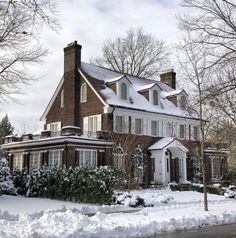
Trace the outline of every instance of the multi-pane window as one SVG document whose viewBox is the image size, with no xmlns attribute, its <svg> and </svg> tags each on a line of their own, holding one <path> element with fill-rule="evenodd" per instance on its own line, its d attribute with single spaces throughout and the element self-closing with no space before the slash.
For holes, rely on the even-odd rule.
<svg viewBox="0 0 236 238">
<path fill-rule="evenodd" d="M 22 170 L 23 168 L 23 154 L 19 153 L 15 154 L 14 153 L 13 162 L 13 170 Z"/>
<path fill-rule="evenodd" d="M 95 150 L 79 150 L 79 166 L 81 167 L 96 168 L 97 166 L 97 151 Z"/>
<path fill-rule="evenodd" d="M 219 181 L 220 179 L 220 158 L 212 157 L 211 157 L 212 173 L 212 179 L 216 181 Z"/>
<path fill-rule="evenodd" d="M 181 138 L 185 138 L 185 125 L 179 125 L 179 137 Z"/>
<path fill-rule="evenodd" d="M 87 87 L 86 83 L 85 83 L 81 85 L 80 92 L 80 102 L 86 102 L 87 100 Z"/>
<path fill-rule="evenodd" d="M 97 117 L 96 116 L 93 116 L 89 117 L 89 125 L 88 123 L 89 131 L 92 132 L 96 132 L 97 130 Z"/>
<path fill-rule="evenodd" d="M 166 136 L 173 136 L 173 124 L 169 122 L 167 122 L 166 125 Z"/>
<path fill-rule="evenodd" d="M 142 134 L 142 119 L 138 118 L 135 118 L 135 134 Z"/>
<path fill-rule="evenodd" d="M 86 117 L 83 118 L 83 131 L 84 135 L 86 135 L 90 137 L 96 137 L 97 135 L 97 131 L 100 131 L 101 129 L 101 115 L 99 115 L 101 114 L 97 115 Z"/>
<path fill-rule="evenodd" d="M 116 132 L 124 132 L 124 117 L 122 116 L 116 116 L 116 121 L 115 128 Z"/>
<path fill-rule="evenodd" d="M 60 167 L 62 164 L 62 151 L 60 150 L 50 150 L 49 153 L 49 168 L 58 167 Z"/>
<path fill-rule="evenodd" d="M 48 124 L 47 125 L 47 129 L 51 131 L 51 135 L 52 137 L 56 136 L 60 136 L 61 132 L 61 122 L 56 122 Z"/>
<path fill-rule="evenodd" d="M 30 170 L 37 169 L 37 170 L 40 169 L 41 164 L 40 161 L 40 152 L 31 152 L 30 155 Z"/>
<path fill-rule="evenodd" d="M 153 121 L 152 119 L 151 124 L 151 135 L 153 136 L 157 136 L 158 134 L 158 121 Z"/>
<path fill-rule="evenodd" d="M 199 127 L 195 126 L 193 128 L 193 138 L 194 140 L 198 140 L 198 128 Z"/>
<path fill-rule="evenodd" d="M 127 85 L 124 83 L 122 83 L 121 86 L 121 99 L 126 100 L 127 100 Z"/>
<path fill-rule="evenodd" d="M 153 103 L 154 105 L 158 105 L 158 94 L 157 90 L 154 90 L 153 93 Z"/>
<path fill-rule="evenodd" d="M 124 156 L 124 152 L 122 148 L 123 147 L 118 146 L 115 150 L 113 154 L 113 162 L 114 168 L 119 169 L 124 169 L 125 167 L 124 158 L 125 160 Z"/>
</svg>

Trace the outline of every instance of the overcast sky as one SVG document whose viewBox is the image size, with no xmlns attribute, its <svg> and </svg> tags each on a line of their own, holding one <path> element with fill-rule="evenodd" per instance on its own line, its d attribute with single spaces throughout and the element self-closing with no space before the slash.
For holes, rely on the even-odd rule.
<svg viewBox="0 0 236 238">
<path fill-rule="evenodd" d="M 63 74 L 63 48 L 69 43 L 75 40 L 82 45 L 82 61 L 88 62 L 89 58 L 101 55 L 101 50 L 104 40 L 108 38 L 114 38 L 125 34 L 128 28 L 142 26 L 145 32 L 153 34 L 156 37 L 165 41 L 170 45 L 176 43 L 178 38 L 177 23 L 176 17 L 179 12 L 184 10 L 179 7 L 180 0 L 62 0 L 58 0 L 59 20 L 62 26 L 62 28 L 59 34 L 47 30 L 43 33 L 41 41 L 52 52 L 45 58 L 44 63 L 30 68 L 33 73 L 39 80 L 23 88 L 24 94 L 15 98 L 18 103 L 10 102 L 0 104 L 0 119 L 7 113 L 11 122 L 15 127 L 17 132 L 39 129 L 42 124 L 39 120 L 53 93 L 59 81 Z"/>
</svg>

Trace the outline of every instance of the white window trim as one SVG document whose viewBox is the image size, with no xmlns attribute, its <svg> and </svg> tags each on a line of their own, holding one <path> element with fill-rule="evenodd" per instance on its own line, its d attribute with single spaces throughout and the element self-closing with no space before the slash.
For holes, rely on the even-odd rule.
<svg viewBox="0 0 236 238">
<path fill-rule="evenodd" d="M 64 150 L 59 150 L 59 149 L 57 150 L 49 150 L 48 164 L 49 168 L 59 167 L 62 166 L 62 151 Z M 55 158 L 55 154 L 53 154 L 53 156 L 54 157 L 50 158 L 50 154 L 55 152 L 58 152 L 58 156 L 59 157 Z M 57 159 L 58 163 L 56 165 L 55 162 Z"/>
<path fill-rule="evenodd" d="M 143 118 L 134 118 L 134 134 L 139 135 L 143 135 Z M 140 130 L 141 128 L 141 133 L 136 133 L 136 120 L 140 120 L 141 122 L 141 127 Z"/>
<path fill-rule="evenodd" d="M 79 167 L 80 167 L 97 168 L 98 166 L 98 155 L 97 150 L 85 149 L 79 149 L 77 150 L 79 154 Z"/>
<path fill-rule="evenodd" d="M 36 169 L 39 170 L 41 166 L 41 153 L 39 152 L 30 152 L 30 160 L 29 162 L 30 170 Z M 34 164 L 36 164 L 36 167 L 34 167 Z"/>
<path fill-rule="evenodd" d="M 64 89 L 62 89 L 61 92 L 61 108 L 64 108 Z"/>
<path fill-rule="evenodd" d="M 87 102 L 87 85 L 88 84 L 84 83 L 80 86 L 80 102 L 82 103 Z"/>
<path fill-rule="evenodd" d="M 23 168 L 23 154 L 17 153 L 18 154 L 14 154 L 13 161 L 13 170 L 20 170 L 20 172 Z"/>
</svg>

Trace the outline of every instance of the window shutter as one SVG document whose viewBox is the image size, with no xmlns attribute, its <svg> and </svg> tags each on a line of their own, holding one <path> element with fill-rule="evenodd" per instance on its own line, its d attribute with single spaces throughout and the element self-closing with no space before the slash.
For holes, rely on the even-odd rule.
<svg viewBox="0 0 236 238">
<path fill-rule="evenodd" d="M 102 125 L 101 127 L 102 121 L 101 114 L 100 114 L 98 115 L 97 116 L 97 131 L 101 131 L 102 129 Z"/>
<path fill-rule="evenodd" d="M 57 131 L 60 131 L 61 129 L 61 122 L 57 122 Z"/>
<path fill-rule="evenodd" d="M 87 133 L 88 131 L 88 117 L 84 117 L 83 120 L 83 134 Z"/>
<path fill-rule="evenodd" d="M 50 124 L 47 124 L 47 130 L 50 130 Z"/>
</svg>

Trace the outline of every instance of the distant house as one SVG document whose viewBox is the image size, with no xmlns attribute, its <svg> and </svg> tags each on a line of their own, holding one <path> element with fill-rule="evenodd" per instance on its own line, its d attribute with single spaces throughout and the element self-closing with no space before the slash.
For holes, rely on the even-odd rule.
<svg viewBox="0 0 236 238">
<path fill-rule="evenodd" d="M 193 177 L 192 151 L 198 146 L 199 134 L 199 121 L 197 113 L 188 107 L 188 94 L 183 90 L 176 89 L 176 73 L 172 70 L 162 73 L 159 81 L 136 77 L 114 71 L 87 63 L 81 62 L 81 52 L 82 46 L 75 41 L 64 48 L 64 74 L 57 87 L 41 118 L 44 123 L 44 130 L 35 134 L 26 134 L 20 140 L 12 136 L 6 137 L 5 142 L 2 147 L 9 159 L 12 169 L 33 168 L 40 168 L 44 163 L 50 167 L 63 165 L 70 166 L 86 166 L 95 167 L 103 165 L 109 165 L 126 170 L 127 160 L 133 161 L 133 176 L 136 176 L 139 182 L 156 183 L 160 182 L 166 184 L 172 181 L 185 182 Z M 218 162 L 212 158 L 209 159 L 212 173 L 208 173 L 208 181 L 215 181 L 221 177 L 220 171 L 223 173 Z M 220 160 L 227 159 L 224 155 Z"/>
</svg>

